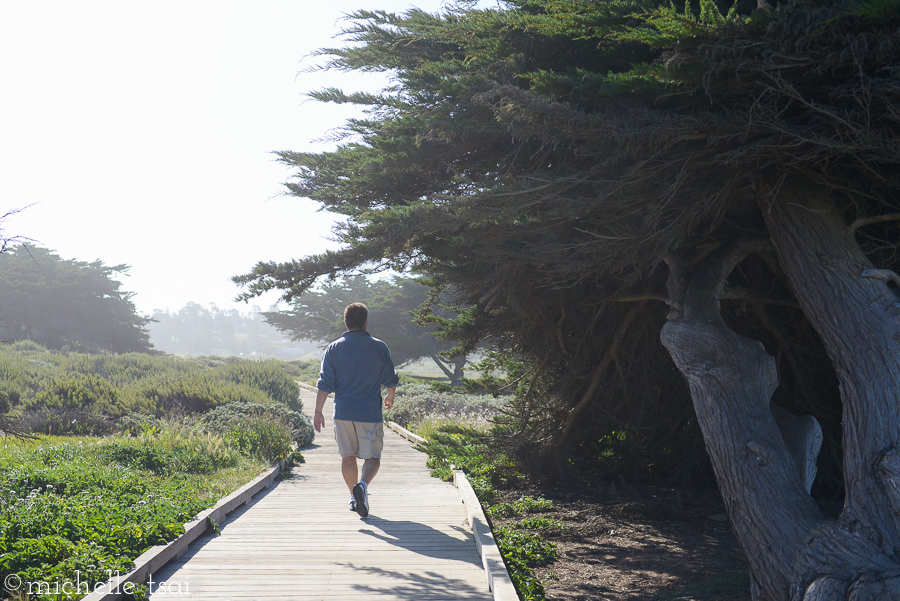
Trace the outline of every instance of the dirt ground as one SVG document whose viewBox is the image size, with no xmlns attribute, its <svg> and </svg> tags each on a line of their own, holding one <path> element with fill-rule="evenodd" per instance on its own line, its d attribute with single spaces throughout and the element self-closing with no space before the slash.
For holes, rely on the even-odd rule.
<svg viewBox="0 0 900 601">
<path fill-rule="evenodd" d="M 724 514 L 724 508 L 716 491 L 699 491 L 604 484 L 595 488 L 515 490 L 503 494 L 503 501 L 512 501 L 522 495 L 542 496 L 555 502 L 555 511 L 544 514 L 561 520 L 564 528 L 542 530 L 543 537 L 556 545 L 558 560 L 547 567 L 534 570 L 545 586 L 547 599 L 555 601 L 648 601 L 750 601 L 747 564 Z M 494 519 L 498 525 L 520 518 Z"/>
</svg>

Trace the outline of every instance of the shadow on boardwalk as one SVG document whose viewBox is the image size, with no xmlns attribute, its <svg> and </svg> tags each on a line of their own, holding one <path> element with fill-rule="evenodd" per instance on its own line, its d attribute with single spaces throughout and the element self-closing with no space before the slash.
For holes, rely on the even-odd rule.
<svg viewBox="0 0 900 601">
<path fill-rule="evenodd" d="M 350 563 L 348 567 L 359 571 L 362 581 L 373 580 L 387 583 L 378 585 L 356 584 L 351 587 L 356 591 L 376 598 L 389 590 L 392 598 L 414 601 L 421 601 L 431 599 L 452 599 L 460 601 L 485 600 L 484 586 L 474 586 L 465 580 L 448 577 L 436 571 L 418 571 L 414 573 L 383 568 L 357 567 Z"/>
<path fill-rule="evenodd" d="M 371 515 L 363 520 L 365 524 L 376 528 L 381 532 L 377 532 L 370 528 L 360 528 L 359 532 L 408 551 L 429 557 L 440 558 L 446 557 L 446 549 L 458 543 L 459 539 L 448 535 L 440 531 L 418 522 L 406 521 L 393 521 Z M 452 529 L 462 536 L 466 536 L 470 533 L 461 526 L 452 526 Z M 477 566 L 481 566 L 479 557 L 473 553 L 471 558 L 465 561 Z"/>
</svg>

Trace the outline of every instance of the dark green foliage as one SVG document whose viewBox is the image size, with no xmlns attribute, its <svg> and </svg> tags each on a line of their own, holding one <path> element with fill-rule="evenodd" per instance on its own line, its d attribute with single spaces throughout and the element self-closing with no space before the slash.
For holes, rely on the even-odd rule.
<svg viewBox="0 0 900 601">
<path fill-rule="evenodd" d="M 533 568 L 546 566 L 557 559 L 555 547 L 552 543 L 546 542 L 538 535 L 533 535 L 501 526 L 493 528 L 493 531 L 502 555 L 521 599 L 528 601 L 538 601 L 544 599 L 544 588 L 540 581 L 534 576 Z"/>
<path fill-rule="evenodd" d="M 348 219 L 335 233 L 344 248 L 284 264 L 264 263 L 238 279 L 251 295 L 278 288 L 292 301 L 321 278 L 391 268 L 427 273 L 437 292 L 449 296 L 459 318 L 441 322 L 442 335 L 466 352 L 489 340 L 516 383 L 517 455 L 543 473 L 598 478 L 614 474 L 663 478 L 681 484 L 710 481 L 711 475 L 684 381 L 658 339 L 668 311 L 665 260 L 678 259 L 688 274 L 730 239 L 767 236 L 760 208 L 760 178 L 814 180 L 848 219 L 896 213 L 900 207 L 900 154 L 897 150 L 898 113 L 896 1 L 775 3 L 775 9 L 755 11 L 756 3 L 583 2 L 575 0 L 520 0 L 481 10 L 466 2 L 450 6 L 441 14 L 359 11 L 350 16 L 343 47 L 322 50 L 325 68 L 389 73 L 392 88 L 381 94 L 351 94 L 329 89 L 311 95 L 320 101 L 358 103 L 367 114 L 346 124 L 336 150 L 321 154 L 281 151 L 281 159 L 296 169 L 288 190 Z M 773 402 L 798 414 L 812 414 L 824 425 L 825 443 L 818 487 L 834 492 L 840 489 L 840 401 L 834 369 L 773 253 L 761 253 L 733 273 L 721 312 L 737 332 L 760 340 L 777 360 L 781 383 Z M 877 267 L 897 270 L 895 227 L 873 222 L 855 234 Z"/>
<path fill-rule="evenodd" d="M 511 523 L 509 527 L 514 529 L 529 530 L 540 530 L 562 528 L 562 523 L 558 520 L 542 516 L 532 516 L 519 521 Z"/>
<path fill-rule="evenodd" d="M 233 422 L 232 429 L 225 435 L 228 442 L 246 456 L 253 457 L 263 461 L 272 462 L 286 459 L 292 452 L 292 430 L 283 423 L 264 417 L 249 417 L 244 420 Z"/>
<path fill-rule="evenodd" d="M 509 529 L 500 525 L 493 530 L 499 542 L 505 559 L 509 562 L 523 562 L 529 567 L 543 567 L 556 560 L 555 546 L 551 543 L 544 542 L 537 536 Z"/>
<path fill-rule="evenodd" d="M 447 481 L 452 480 L 452 469 L 458 469 L 464 471 L 478 498 L 485 503 L 494 499 L 497 488 L 505 488 L 521 476 L 514 462 L 491 444 L 496 434 L 485 433 L 470 427 L 449 424 L 440 427 L 426 443 L 425 449 L 429 456 L 427 465 L 432 471 L 432 475 Z"/>
<path fill-rule="evenodd" d="M 76 374 L 72 376 L 55 379 L 33 397 L 25 401 L 22 405 L 25 410 L 40 409 L 86 412 L 90 411 L 105 415 L 121 415 L 123 411 L 123 401 L 120 390 L 114 386 L 107 380 L 97 375 L 92 374 L 88 375 Z"/>
<path fill-rule="evenodd" d="M 499 503 L 493 506 L 488 510 L 488 514 L 493 517 L 508 517 L 520 515 L 524 513 L 546 512 L 554 509 L 553 502 L 543 498 L 536 498 L 529 496 L 524 496 L 511 503 Z"/>
<path fill-rule="evenodd" d="M 90 263 L 63 259 L 46 249 L 30 245 L 21 245 L 0 254 L 0 281 L 4 283 L 0 296 L 3 314 L 4 338 L 15 340 L 26 339 L 35 341 L 49 348 L 80 348 L 90 350 L 104 350 L 118 353 L 151 350 L 146 326 L 149 320 L 137 314 L 131 298 L 134 294 L 121 291 L 119 282 L 112 278 L 117 274 L 125 274 L 128 269 L 125 265 L 107 266 L 98 260 Z"/>
<path fill-rule="evenodd" d="M 34 434 L 55 435 L 86 436 L 90 435 L 101 436 L 118 431 L 118 427 L 114 419 L 94 413 L 54 408 L 50 409 L 42 407 L 17 416 L 15 423 L 23 431 Z"/>
</svg>

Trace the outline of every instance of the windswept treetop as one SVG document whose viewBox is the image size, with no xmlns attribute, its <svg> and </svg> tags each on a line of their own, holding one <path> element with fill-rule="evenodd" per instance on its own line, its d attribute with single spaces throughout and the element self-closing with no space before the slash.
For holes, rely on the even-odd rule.
<svg viewBox="0 0 900 601">
<path fill-rule="evenodd" d="M 282 264 L 264 263 L 237 279 L 251 296 L 276 288 L 291 300 L 321 278 L 388 268 L 424 271 L 436 287 L 454 291 L 458 320 L 444 324 L 445 335 L 467 349 L 486 339 L 520 361 L 516 439 L 564 476 L 567 469 L 599 465 L 610 449 L 650 472 L 695 477 L 698 427 L 761 596 L 773 600 L 895 597 L 900 595 L 900 411 L 897 222 L 900 216 L 900 3 L 894 0 L 718 5 L 711 0 L 685 5 L 638 1 L 523 0 L 484 10 L 464 1 L 439 14 L 360 11 L 351 15 L 343 47 L 322 50 L 326 68 L 387 72 L 393 84 L 379 95 L 323 90 L 310 95 L 318 100 L 362 105 L 368 112 L 337 133 L 338 150 L 321 154 L 280 152 L 281 161 L 296 168 L 288 189 L 348 218 L 334 232 L 343 249 Z M 815 474 L 817 433 L 824 436 L 822 471 L 846 487 L 845 510 L 836 521 L 823 517 L 808 493 Z M 771 403 L 817 419 L 797 421 L 769 408 Z"/>
<path fill-rule="evenodd" d="M 293 194 L 320 201 L 325 209 L 350 217 L 335 233 L 347 248 L 287 264 L 262 264 L 238 281 L 248 285 L 248 295 L 279 287 L 289 297 L 307 288 L 316 278 L 362 267 L 416 267 L 438 272 L 452 267 L 477 272 L 536 268 L 534 285 L 569 286 L 588 278 L 612 276 L 630 287 L 667 251 L 729 238 L 748 227 L 745 211 L 757 212 L 750 180 L 761 173 L 777 179 L 787 173 L 802 175 L 835 192 L 853 218 L 883 213 L 895 203 L 898 187 L 897 101 L 900 90 L 896 74 L 897 29 L 878 12 L 891 13 L 880 2 L 814 6 L 787 3 L 776 10 L 742 14 L 735 6 L 723 13 L 710 1 L 686 12 L 648 2 L 527 1 L 505 3 L 505 9 L 476 10 L 458 6 L 439 16 L 415 10 L 402 15 L 358 10 L 344 34 L 349 46 L 322 50 L 325 68 L 388 72 L 394 84 L 381 94 L 349 94 L 333 88 L 309 94 L 317 100 L 366 106 L 369 117 L 350 121 L 336 135 L 343 145 L 333 153 L 278 153 L 284 162 L 297 168 L 288 187 Z"/>
</svg>

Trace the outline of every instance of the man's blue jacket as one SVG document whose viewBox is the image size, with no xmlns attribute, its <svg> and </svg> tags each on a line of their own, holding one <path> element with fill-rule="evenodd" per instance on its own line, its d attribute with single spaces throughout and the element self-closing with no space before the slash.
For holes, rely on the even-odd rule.
<svg viewBox="0 0 900 601">
<path fill-rule="evenodd" d="M 326 348 L 323 357 L 317 386 L 319 390 L 334 394 L 334 419 L 362 422 L 382 422 L 382 404 L 381 387 L 393 388 L 400 382 L 387 345 L 364 330 L 354 330 L 346 332 Z"/>
</svg>

